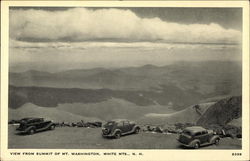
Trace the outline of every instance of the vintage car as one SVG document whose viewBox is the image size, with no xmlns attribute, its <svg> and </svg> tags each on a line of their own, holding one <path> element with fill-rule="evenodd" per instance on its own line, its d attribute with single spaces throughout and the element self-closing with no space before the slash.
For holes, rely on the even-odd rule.
<svg viewBox="0 0 250 161">
<path fill-rule="evenodd" d="M 132 134 L 133 133 L 138 134 L 140 132 L 140 128 L 135 122 L 124 119 L 117 119 L 109 121 L 103 126 L 102 131 L 102 136 L 105 137 L 112 137 L 117 139 L 121 137 L 120 136 L 128 134 Z"/>
<path fill-rule="evenodd" d="M 16 130 L 20 133 L 24 133 L 32 135 L 33 134 L 40 131 L 50 130 L 54 130 L 55 126 L 55 125 L 56 124 L 51 121 L 45 121 L 44 118 L 24 118 L 20 120 L 20 124 L 18 128 Z"/>
<path fill-rule="evenodd" d="M 181 133 L 177 139 L 181 144 L 187 147 L 189 147 L 197 149 L 201 146 L 209 145 L 214 144 L 219 144 L 220 138 L 219 136 L 214 134 L 212 130 L 208 130 L 200 126 L 191 126 L 193 127 L 188 127 L 184 129 L 182 133 Z"/>
</svg>

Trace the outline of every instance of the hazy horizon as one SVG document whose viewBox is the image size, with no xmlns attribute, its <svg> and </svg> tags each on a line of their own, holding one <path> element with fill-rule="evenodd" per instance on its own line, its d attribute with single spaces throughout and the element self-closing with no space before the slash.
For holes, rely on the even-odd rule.
<svg viewBox="0 0 250 161">
<path fill-rule="evenodd" d="M 16 65 L 18 66 L 10 66 L 9 68 L 9 72 L 14 73 L 19 73 L 31 71 L 36 71 L 43 72 L 54 73 L 66 71 L 75 70 L 85 70 L 100 69 L 113 70 L 127 68 L 138 68 L 148 66 L 152 66 L 157 67 L 159 68 L 182 63 L 197 63 L 216 62 L 221 62 L 219 63 L 225 62 L 229 62 L 237 64 L 241 67 L 242 63 L 240 60 L 220 60 L 194 61 L 186 61 L 180 60 L 182 61 L 169 62 L 165 62 L 167 63 L 163 65 L 149 64 L 151 63 L 139 65 L 121 66 L 105 66 L 107 65 L 101 66 L 88 67 L 86 66 L 77 66 L 70 68 L 61 68 L 59 69 L 57 68 L 51 71 L 52 67 L 45 68 L 45 66 L 38 66 L 37 64 L 34 66 L 33 67 L 26 64 L 27 63 L 21 64 Z"/>
</svg>

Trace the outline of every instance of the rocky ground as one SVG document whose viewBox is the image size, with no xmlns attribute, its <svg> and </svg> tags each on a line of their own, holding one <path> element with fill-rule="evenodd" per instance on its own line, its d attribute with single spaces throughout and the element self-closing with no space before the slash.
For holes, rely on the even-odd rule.
<svg viewBox="0 0 250 161">
<path fill-rule="evenodd" d="M 52 131 L 46 131 L 34 134 L 35 135 L 18 135 L 15 130 L 16 126 L 12 125 L 8 125 L 8 148 L 13 149 L 76 149 L 186 149 L 182 146 L 176 141 L 177 134 L 148 133 L 142 132 L 136 135 L 129 135 L 122 137 L 119 139 L 106 139 L 101 136 L 101 128 L 87 128 L 65 127 L 58 127 Z M 222 138 L 219 145 L 212 145 L 203 147 L 200 149 L 241 149 L 241 139 Z"/>
</svg>

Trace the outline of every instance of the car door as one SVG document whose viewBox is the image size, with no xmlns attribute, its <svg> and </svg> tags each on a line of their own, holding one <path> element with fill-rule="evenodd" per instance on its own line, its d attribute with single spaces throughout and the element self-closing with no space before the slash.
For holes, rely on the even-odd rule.
<svg viewBox="0 0 250 161">
<path fill-rule="evenodd" d="M 201 132 L 197 132 L 194 134 L 194 138 L 199 140 L 201 145 L 202 143 L 203 145 L 203 140 L 201 138 Z"/>
<path fill-rule="evenodd" d="M 200 144 L 203 144 L 207 142 L 207 133 L 204 131 L 200 131 L 202 132 L 197 132 L 196 134 L 196 138 L 200 140 Z"/>
<path fill-rule="evenodd" d="M 38 131 L 41 127 L 41 125 L 39 120 L 33 120 L 33 124 L 36 128 Z"/>
<path fill-rule="evenodd" d="M 41 128 L 43 128 L 47 127 L 50 123 L 50 121 L 43 121 L 45 120 L 41 121 L 40 125 L 41 123 Z"/>
<path fill-rule="evenodd" d="M 125 128 L 124 130 L 124 125 L 123 121 L 119 121 L 118 123 L 117 121 L 117 125 L 115 129 L 117 129 L 121 130 L 121 133 L 124 133 Z"/>
<path fill-rule="evenodd" d="M 201 137 L 200 135 L 201 140 L 203 143 L 207 143 L 209 140 L 208 132 L 206 130 L 201 132 Z"/>
<path fill-rule="evenodd" d="M 129 121 L 123 121 L 123 125 L 124 133 L 126 133 L 130 131 L 131 131 L 130 128 L 129 124 L 130 126 Z"/>
<path fill-rule="evenodd" d="M 43 128 L 44 127 L 44 123 L 43 119 L 37 119 L 35 123 L 38 130 Z"/>
<path fill-rule="evenodd" d="M 131 131 L 132 131 L 135 124 L 130 121 L 128 121 L 128 130 Z"/>
</svg>

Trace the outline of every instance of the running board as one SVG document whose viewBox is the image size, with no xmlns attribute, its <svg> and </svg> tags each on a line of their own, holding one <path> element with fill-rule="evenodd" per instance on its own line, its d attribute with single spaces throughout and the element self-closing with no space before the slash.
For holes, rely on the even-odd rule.
<svg viewBox="0 0 250 161">
<path fill-rule="evenodd" d="M 50 126 L 53 126 L 51 125 L 52 124 L 48 125 L 45 127 L 40 129 L 36 129 L 37 132 L 42 131 L 49 129 Z"/>
<path fill-rule="evenodd" d="M 133 130 L 125 133 L 122 133 L 122 135 L 132 134 L 134 131 Z"/>
</svg>

